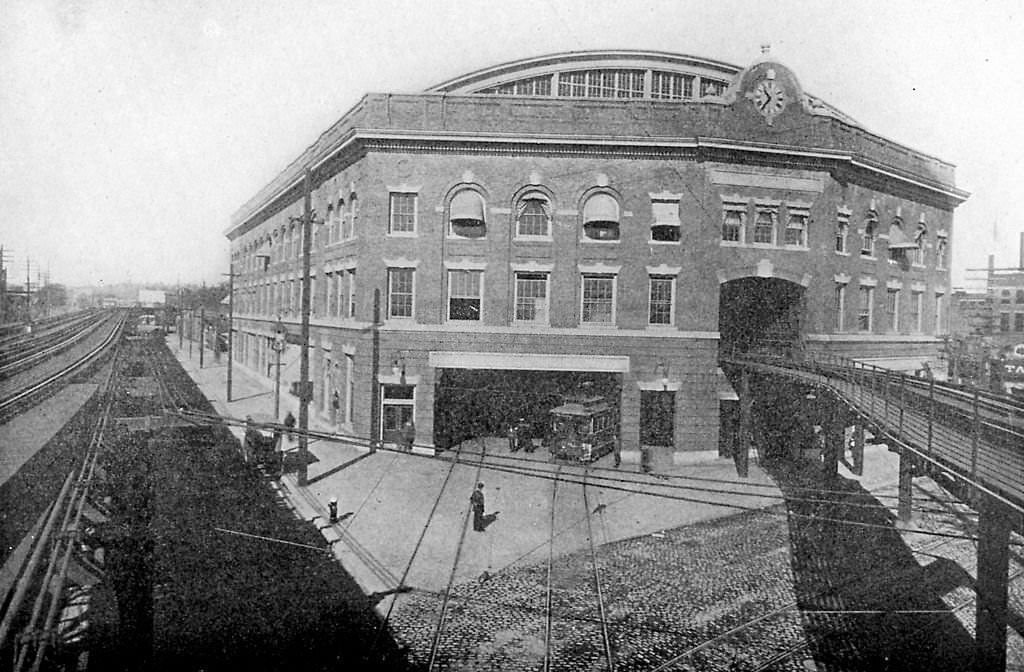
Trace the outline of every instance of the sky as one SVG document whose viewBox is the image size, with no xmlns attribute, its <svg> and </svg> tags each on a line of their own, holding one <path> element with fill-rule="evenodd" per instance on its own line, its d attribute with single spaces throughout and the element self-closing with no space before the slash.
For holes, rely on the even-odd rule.
<svg viewBox="0 0 1024 672">
<path fill-rule="evenodd" d="M 1024 40 L 1020 40 L 1024 0 L 839 0 L 711 1 L 507 0 L 503 1 L 397 0 L 5 0 L 0 5 L 0 237 L 14 282 L 22 282 L 27 258 L 33 271 L 49 272 L 51 281 L 75 286 L 119 283 L 217 282 L 228 269 L 228 243 L 223 234 L 232 214 L 367 92 L 417 92 L 457 75 L 511 60 L 564 51 L 609 48 L 661 50 L 706 57 L 744 67 L 760 57 L 761 44 L 771 44 L 771 54 L 794 71 L 805 90 L 829 102 L 874 132 L 957 165 L 957 185 L 973 195 L 956 210 L 952 252 L 953 285 L 962 285 L 995 254 L 996 266 L 1016 266 L 1024 219 L 1018 209 L 1024 175 Z"/>
</svg>

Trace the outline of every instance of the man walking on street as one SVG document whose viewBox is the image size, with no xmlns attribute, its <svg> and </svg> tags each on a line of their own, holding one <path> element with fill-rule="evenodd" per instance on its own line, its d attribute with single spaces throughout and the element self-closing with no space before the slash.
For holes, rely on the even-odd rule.
<svg viewBox="0 0 1024 672">
<path fill-rule="evenodd" d="M 470 500 L 473 513 L 473 529 L 480 532 L 485 531 L 484 514 L 485 503 L 483 490 L 484 485 L 482 482 L 477 484 L 477 487 L 472 494 Z"/>
<path fill-rule="evenodd" d="M 296 424 L 296 420 L 294 416 L 290 410 L 284 418 L 284 424 L 286 428 L 286 433 L 287 439 L 290 443 L 294 437 L 292 433 Z"/>
</svg>

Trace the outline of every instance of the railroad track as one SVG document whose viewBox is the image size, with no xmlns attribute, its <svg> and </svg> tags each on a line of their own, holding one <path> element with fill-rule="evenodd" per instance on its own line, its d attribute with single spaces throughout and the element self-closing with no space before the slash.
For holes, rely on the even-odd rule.
<svg viewBox="0 0 1024 672">
<path fill-rule="evenodd" d="M 66 597 L 64 588 L 73 554 L 81 546 L 83 513 L 87 505 L 104 436 L 108 428 L 111 404 L 109 393 L 117 363 L 111 366 L 102 388 L 101 409 L 89 433 L 89 438 L 80 465 L 68 473 L 60 493 L 46 509 L 36 525 L 19 547 L 25 549 L 25 554 L 12 557 L 12 565 L 18 576 L 8 600 L 1 601 L 4 605 L 0 627 L 0 651 L 10 651 L 11 671 L 39 670 L 46 658 L 48 649 L 59 641 L 58 619 Z M 114 329 L 112 335 L 118 335 L 120 329 Z"/>
<path fill-rule="evenodd" d="M 0 345 L 0 379 L 6 378 L 40 360 L 72 345 L 111 317 L 107 313 L 90 313 L 83 315 L 78 315 L 34 333 L 6 339 Z"/>
<path fill-rule="evenodd" d="M 34 403 L 40 398 L 50 393 L 56 386 L 94 362 L 110 350 L 120 337 L 126 319 L 122 316 L 109 325 L 110 330 L 100 342 L 72 360 L 62 364 L 56 371 L 15 390 L 7 392 L 0 400 L 0 418 L 7 418 Z"/>
</svg>

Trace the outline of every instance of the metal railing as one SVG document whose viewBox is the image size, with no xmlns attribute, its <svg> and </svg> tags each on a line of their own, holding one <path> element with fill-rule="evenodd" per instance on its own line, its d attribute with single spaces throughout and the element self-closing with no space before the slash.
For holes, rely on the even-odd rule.
<svg viewBox="0 0 1024 672">
<path fill-rule="evenodd" d="M 995 491 L 1019 508 L 1024 504 L 1024 403 L 1012 397 L 925 377 L 914 376 L 837 355 L 796 350 L 789 356 L 745 352 L 722 353 L 722 363 L 775 375 L 780 375 L 832 391 L 876 430 L 875 434 L 910 448 L 975 485 Z"/>
</svg>

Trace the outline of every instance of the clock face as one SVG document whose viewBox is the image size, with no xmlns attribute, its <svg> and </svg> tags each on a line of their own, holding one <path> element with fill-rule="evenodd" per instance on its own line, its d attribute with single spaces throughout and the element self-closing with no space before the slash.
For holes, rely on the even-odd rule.
<svg viewBox="0 0 1024 672">
<path fill-rule="evenodd" d="M 773 80 L 765 79 L 758 83 L 751 94 L 748 94 L 757 110 L 766 118 L 768 125 L 772 124 L 774 117 L 781 113 L 788 103 L 784 90 Z"/>
</svg>

